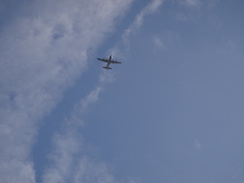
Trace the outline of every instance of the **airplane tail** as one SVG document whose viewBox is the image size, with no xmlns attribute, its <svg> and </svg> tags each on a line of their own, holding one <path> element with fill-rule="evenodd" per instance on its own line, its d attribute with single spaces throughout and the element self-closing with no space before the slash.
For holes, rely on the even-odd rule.
<svg viewBox="0 0 244 183">
<path fill-rule="evenodd" d="M 111 67 L 105 66 L 105 67 L 102 68 L 106 69 L 113 69 Z"/>
</svg>

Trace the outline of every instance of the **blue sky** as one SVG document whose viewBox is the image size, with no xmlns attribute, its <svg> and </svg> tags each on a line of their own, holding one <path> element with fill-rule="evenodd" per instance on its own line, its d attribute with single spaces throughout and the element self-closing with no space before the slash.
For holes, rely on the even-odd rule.
<svg viewBox="0 0 244 183">
<path fill-rule="evenodd" d="M 1 182 L 16 183 L 95 183 L 179 183 L 244 183 L 244 123 L 244 87 L 243 82 L 244 74 L 243 31 L 244 3 L 239 0 L 117 0 L 41 0 L 5 1 L 1 0 L 0 5 L 0 51 L 1 55 L 0 66 L 0 176 Z M 111 55 L 122 61 L 122 65 L 112 65 L 113 70 L 105 70 L 101 67 L 105 64 L 96 60 L 97 57 L 106 57 Z"/>
</svg>

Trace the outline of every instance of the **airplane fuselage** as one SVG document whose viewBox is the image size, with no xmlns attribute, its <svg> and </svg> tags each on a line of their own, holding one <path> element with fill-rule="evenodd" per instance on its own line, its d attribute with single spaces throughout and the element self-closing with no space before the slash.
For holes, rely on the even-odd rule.
<svg viewBox="0 0 244 183">
<path fill-rule="evenodd" d="M 113 69 L 110 67 L 109 66 L 111 63 L 116 64 L 120 64 L 122 63 L 116 60 L 113 60 L 112 57 L 112 55 L 110 55 L 109 58 L 96 58 L 99 60 L 107 63 L 107 65 L 102 68 L 107 69 Z"/>
</svg>

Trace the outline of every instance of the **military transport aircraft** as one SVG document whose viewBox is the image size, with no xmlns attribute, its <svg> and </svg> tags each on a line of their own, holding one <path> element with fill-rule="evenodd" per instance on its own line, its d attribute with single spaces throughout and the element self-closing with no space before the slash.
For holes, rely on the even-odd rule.
<svg viewBox="0 0 244 183">
<path fill-rule="evenodd" d="M 112 69 L 112 68 L 108 66 L 112 63 L 113 64 L 121 64 L 121 62 L 116 60 L 114 60 L 112 59 L 112 55 L 110 55 L 109 58 L 97 58 L 97 60 L 102 61 L 107 63 L 107 65 L 102 68 L 107 69 Z"/>
</svg>

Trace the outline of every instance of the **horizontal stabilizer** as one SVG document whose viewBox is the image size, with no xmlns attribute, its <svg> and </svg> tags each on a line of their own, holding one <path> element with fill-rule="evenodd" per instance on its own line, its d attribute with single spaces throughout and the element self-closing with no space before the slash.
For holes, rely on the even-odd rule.
<svg viewBox="0 0 244 183">
<path fill-rule="evenodd" d="M 110 67 L 105 67 L 107 66 L 103 67 L 105 69 L 113 69 Z"/>
</svg>

